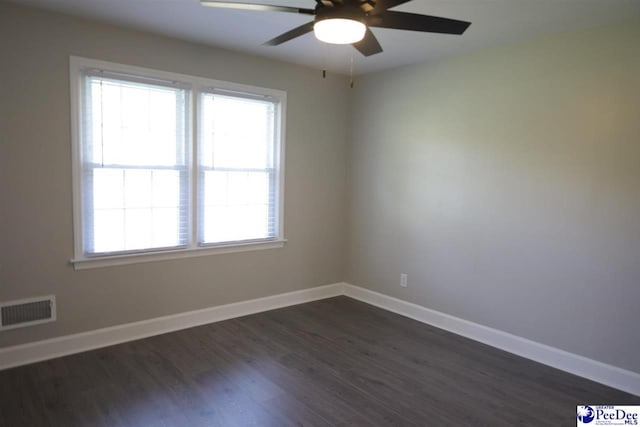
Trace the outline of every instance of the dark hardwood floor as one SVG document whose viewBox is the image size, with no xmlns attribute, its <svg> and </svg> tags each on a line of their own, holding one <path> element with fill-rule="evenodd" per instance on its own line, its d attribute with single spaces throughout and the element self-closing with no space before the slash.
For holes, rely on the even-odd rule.
<svg viewBox="0 0 640 427">
<path fill-rule="evenodd" d="M 639 398 L 539 364 L 345 297 L 337 297 L 167 334 L 0 372 L 0 426 L 14 426 L 366 426 L 389 425 L 424 426 L 465 426 L 576 425 L 576 404 L 639 404 Z"/>
</svg>

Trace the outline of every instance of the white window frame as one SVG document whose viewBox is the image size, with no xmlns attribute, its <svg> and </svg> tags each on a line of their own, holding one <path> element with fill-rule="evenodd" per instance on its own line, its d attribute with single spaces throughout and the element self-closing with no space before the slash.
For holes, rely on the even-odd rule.
<svg viewBox="0 0 640 427">
<path fill-rule="evenodd" d="M 145 68 L 79 57 L 70 56 L 70 91 L 73 199 L 74 257 L 70 261 L 76 270 L 83 269 L 165 260 L 226 253 L 278 248 L 283 247 L 286 241 L 284 237 L 284 164 L 286 117 L 286 91 L 258 87 Z M 154 80 L 186 87 L 188 92 L 187 145 L 189 178 L 188 215 L 189 238 L 186 247 L 163 249 L 150 249 L 110 255 L 87 255 L 83 249 L 82 198 L 82 119 L 83 73 L 87 70 L 102 70 L 122 75 L 123 79 L 139 77 L 148 81 Z M 198 161 L 200 118 L 200 93 L 211 93 L 212 89 L 233 95 L 268 98 L 274 100 L 277 107 L 276 140 L 279 146 L 275 157 L 277 200 L 275 207 L 276 211 L 277 228 L 275 237 L 253 241 L 226 242 L 218 244 L 199 244 L 197 196 L 198 174 Z"/>
</svg>

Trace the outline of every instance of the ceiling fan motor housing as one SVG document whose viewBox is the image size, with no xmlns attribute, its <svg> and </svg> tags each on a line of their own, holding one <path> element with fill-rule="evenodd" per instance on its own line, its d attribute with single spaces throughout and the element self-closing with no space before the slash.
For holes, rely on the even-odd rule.
<svg viewBox="0 0 640 427">
<path fill-rule="evenodd" d="M 316 7 L 315 22 L 327 19 L 348 19 L 357 21 L 366 24 L 366 18 L 368 14 L 361 9 L 357 4 L 350 2 L 346 2 L 346 3 L 332 7 L 327 7 L 320 4 Z"/>
</svg>

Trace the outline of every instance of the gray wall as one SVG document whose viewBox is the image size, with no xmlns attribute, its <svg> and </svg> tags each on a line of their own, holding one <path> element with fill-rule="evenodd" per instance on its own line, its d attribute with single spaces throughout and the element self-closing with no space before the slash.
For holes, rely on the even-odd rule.
<svg viewBox="0 0 640 427">
<path fill-rule="evenodd" d="M 0 257 L 0 300 L 56 294 L 58 306 L 58 322 L 0 333 L 0 347 L 268 295 L 337 282 L 344 278 L 345 197 L 348 96 L 347 78 L 335 77 L 323 80 L 319 71 L 157 36 L 0 3 Z M 281 249 L 221 255 L 80 271 L 75 271 L 67 262 L 73 255 L 68 55 L 74 55 L 284 90 L 288 93 L 286 160 L 285 236 L 290 241 Z"/>
<path fill-rule="evenodd" d="M 358 80 L 353 107 L 348 265 L 348 282 L 607 363 L 640 372 L 640 113 L 640 21 L 566 34 L 372 75 Z M 400 272 L 409 274 L 409 288 L 399 288 Z"/>
</svg>

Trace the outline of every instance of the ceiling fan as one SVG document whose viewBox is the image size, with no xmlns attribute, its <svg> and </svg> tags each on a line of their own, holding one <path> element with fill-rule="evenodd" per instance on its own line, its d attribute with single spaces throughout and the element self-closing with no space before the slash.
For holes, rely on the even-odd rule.
<svg viewBox="0 0 640 427">
<path fill-rule="evenodd" d="M 205 6 L 248 10 L 285 12 L 302 14 L 314 16 L 314 20 L 282 34 L 266 42 L 265 45 L 274 46 L 278 45 L 313 31 L 318 39 L 327 43 L 342 44 L 351 44 L 365 56 L 370 56 L 383 51 L 378 41 L 369 28 L 375 27 L 447 34 L 462 35 L 471 23 L 464 21 L 411 13 L 393 11 L 387 10 L 412 0 L 316 0 L 316 5 L 314 9 L 252 3 L 245 3 L 208 0 L 201 0 L 201 4 Z"/>
</svg>

